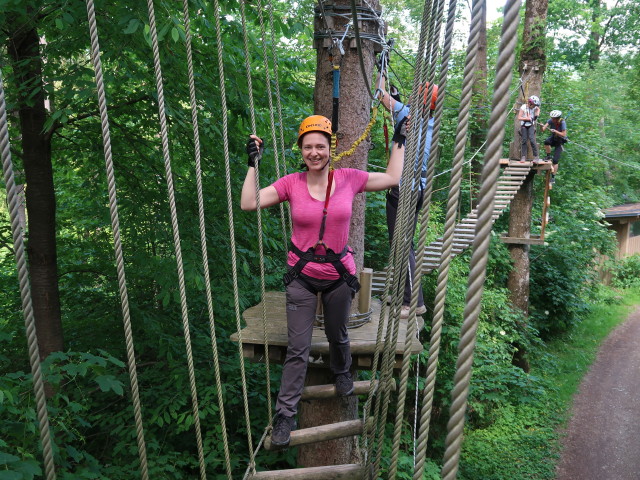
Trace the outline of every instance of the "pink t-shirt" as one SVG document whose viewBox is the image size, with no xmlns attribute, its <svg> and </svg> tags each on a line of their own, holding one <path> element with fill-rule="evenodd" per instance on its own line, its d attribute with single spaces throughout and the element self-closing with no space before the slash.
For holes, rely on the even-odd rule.
<svg viewBox="0 0 640 480">
<path fill-rule="evenodd" d="M 324 201 L 315 199 L 310 195 L 307 185 L 307 172 L 289 174 L 273 183 L 281 201 L 289 201 L 290 205 L 293 225 L 291 242 L 302 251 L 306 251 L 318 242 L 321 223 L 323 215 Z M 353 200 L 356 194 L 364 191 L 368 178 L 368 173 L 357 169 L 343 168 L 334 171 L 335 190 L 330 199 L 323 240 L 328 247 L 336 253 L 341 252 L 347 244 L 351 217 Z M 333 280 L 339 277 L 334 266 L 329 263 L 323 264 L 310 262 L 302 270 L 303 274 L 319 279 Z M 341 260 L 345 267 L 350 273 L 355 274 L 356 269 L 352 254 L 348 253 Z M 300 257 L 289 251 L 287 265 L 294 266 Z M 324 254 L 322 247 L 318 247 L 317 254 Z"/>
</svg>

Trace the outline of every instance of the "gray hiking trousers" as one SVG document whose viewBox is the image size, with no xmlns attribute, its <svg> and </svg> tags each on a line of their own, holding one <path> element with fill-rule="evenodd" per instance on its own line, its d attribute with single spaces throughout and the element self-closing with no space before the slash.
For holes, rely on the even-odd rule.
<svg viewBox="0 0 640 480">
<path fill-rule="evenodd" d="M 288 346 L 283 368 L 280 389 L 276 403 L 275 411 L 289 417 L 294 416 L 297 412 L 297 407 L 304 386 L 317 305 L 317 296 L 305 288 L 299 280 L 295 279 L 286 288 L 286 304 L 288 339 Z M 347 326 L 351 305 L 355 292 L 346 282 L 340 281 L 339 285 L 330 291 L 322 294 L 325 333 L 330 345 L 330 369 L 334 375 L 348 372 L 352 364 Z M 301 275 L 306 282 L 320 292 L 333 285 L 336 281 L 315 279 L 307 276 Z"/>
<path fill-rule="evenodd" d="M 527 157 L 527 142 L 531 143 L 532 153 L 534 159 L 538 159 L 538 146 L 536 140 L 536 128 L 534 124 L 530 126 L 521 126 L 521 153 L 522 157 Z"/>
</svg>

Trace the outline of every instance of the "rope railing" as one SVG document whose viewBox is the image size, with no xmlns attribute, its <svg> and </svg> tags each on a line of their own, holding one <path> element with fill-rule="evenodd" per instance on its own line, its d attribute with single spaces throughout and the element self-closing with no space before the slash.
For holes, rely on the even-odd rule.
<svg viewBox="0 0 640 480">
<path fill-rule="evenodd" d="M 423 193 L 423 204 L 420 214 L 421 222 L 420 237 L 426 239 L 428 218 L 429 216 L 436 159 L 438 155 L 438 138 L 436 134 L 440 122 L 444 93 L 446 86 L 446 60 L 449 54 L 446 47 L 450 48 L 451 42 L 445 37 L 441 70 L 434 122 L 434 126 L 428 160 L 426 176 L 426 187 Z M 426 74 L 429 86 L 425 88 L 424 80 L 420 85 L 420 95 L 426 95 L 425 101 L 420 102 L 420 97 L 415 105 L 422 105 L 420 112 L 420 121 L 425 128 L 423 133 L 426 137 L 427 126 L 431 115 L 431 100 L 434 89 L 434 81 L 436 64 L 439 48 L 440 25 L 442 24 L 444 0 L 433 3 L 432 9 L 433 13 L 429 28 L 429 41 L 430 47 L 427 51 Z M 404 409 L 409 371 L 411 363 L 410 349 L 406 348 L 410 340 L 416 335 L 415 322 L 408 322 L 400 379 L 400 383 L 394 429 L 392 452 L 392 459 L 390 471 L 395 478 L 403 424 Z M 410 277 L 411 297 L 409 308 L 409 319 L 415 318 L 419 291 L 422 287 L 421 281 L 422 275 L 422 255 L 425 249 L 419 241 L 415 271 L 407 273 Z M 415 215 L 415 203 L 407 214 L 407 221 L 410 228 L 407 234 L 409 242 L 413 241 L 413 219 Z M 418 156 L 421 165 L 425 152 L 426 142 L 421 142 L 418 149 Z M 453 7 L 455 13 L 455 2 L 451 2 Z M 438 100 L 441 104 L 438 111 Z M 453 35 L 451 30 L 448 34 Z"/>
<path fill-rule="evenodd" d="M 108 190 L 110 215 L 113 233 L 115 257 L 124 329 L 130 382 L 140 463 L 141 477 L 145 480 L 149 478 L 146 447 L 142 417 L 142 411 L 139 393 L 135 352 L 132 330 L 122 244 L 120 236 L 120 226 L 118 209 L 117 192 L 114 169 L 109 121 L 105 91 L 105 86 L 100 53 L 99 38 L 93 0 L 87 0 L 87 10 L 91 43 L 91 58 L 95 77 L 101 122 L 101 126 Z"/>
<path fill-rule="evenodd" d="M 45 473 L 47 480 L 56 480 L 56 474 L 53 453 L 53 445 L 40 358 L 30 287 L 22 227 L 20 226 L 19 209 L 20 202 L 17 191 L 10 149 L 9 135 L 2 73 L 0 70 L 0 156 L 2 161 L 4 178 L 8 204 L 14 253 L 19 283 L 22 308 L 25 325 L 34 394 L 36 402 L 36 413 L 38 421 Z"/>
<path fill-rule="evenodd" d="M 274 115 L 273 95 L 271 87 L 271 76 L 268 59 L 269 57 L 266 42 L 266 33 L 262 11 L 262 5 L 261 0 L 257 0 L 257 11 L 259 19 L 261 36 L 261 42 L 263 54 L 263 60 L 265 79 L 265 83 L 267 87 L 267 98 L 269 107 L 270 123 L 270 129 L 272 140 L 274 147 L 274 155 L 276 163 L 276 170 L 280 172 L 279 161 L 279 152 L 276 134 L 276 129 Z M 269 347 L 267 331 L 267 320 L 266 303 L 264 300 L 266 297 L 266 288 L 264 285 L 264 277 L 261 276 L 261 284 L 263 289 L 263 337 L 265 353 L 265 365 L 266 391 L 268 418 L 271 421 L 272 416 Z M 285 207 L 281 201 L 279 204 L 284 249 L 288 252 L 288 239 L 286 230 Z M 264 267 L 264 262 L 261 260 L 261 275 Z"/>
<path fill-rule="evenodd" d="M 261 209 L 260 194 L 260 170 L 259 166 L 261 158 L 260 152 L 255 162 L 256 209 L 257 215 L 256 221 L 258 232 L 258 244 L 260 263 L 260 284 L 261 302 L 263 306 L 263 323 L 266 316 L 266 306 L 264 262 L 264 252 Z M 243 38 L 243 46 L 245 61 L 245 70 L 247 82 L 249 101 L 250 124 L 252 133 L 256 134 L 255 103 L 253 93 L 253 83 L 251 73 L 251 69 L 248 33 L 247 26 L 245 0 L 239 2 L 240 7 Z M 250 456 L 250 467 L 252 472 L 255 471 L 255 459 L 250 422 L 250 415 L 248 401 L 248 395 L 245 370 L 243 358 L 243 348 L 241 332 L 242 328 L 239 309 L 236 314 L 236 323 L 238 338 L 239 359 L 240 359 L 243 390 L 243 398 L 245 417 L 247 429 L 247 439 Z"/>
<path fill-rule="evenodd" d="M 160 125 L 160 132 L 165 169 L 165 175 L 167 186 L 177 270 L 180 301 L 189 380 L 191 395 L 193 416 L 200 474 L 202 480 L 206 480 L 206 468 L 202 438 L 195 372 L 191 340 L 183 261 L 182 256 L 181 240 L 177 212 L 169 143 L 162 72 L 159 52 L 156 22 L 153 0 L 147 0 L 149 19 L 150 34 L 152 46 L 154 69 L 158 99 L 158 105 Z"/>
<path fill-rule="evenodd" d="M 187 59 L 189 92 L 194 140 L 194 153 L 199 226 L 202 260 L 205 291 L 212 350 L 214 373 L 218 395 L 218 405 L 224 456 L 225 460 L 224 464 L 228 479 L 232 479 L 231 464 L 224 403 L 222 395 L 223 389 L 220 372 L 220 366 L 214 315 L 208 252 L 202 176 L 201 146 L 198 123 L 198 112 L 194 75 L 189 8 L 188 0 L 183 0 L 183 19 L 185 31 L 185 43 Z M 219 42 L 219 51 L 222 47 Z"/>
<path fill-rule="evenodd" d="M 497 64 L 491 115 L 489 123 L 488 142 L 482 174 L 476 231 L 473 246 L 463 320 L 460 333 L 459 354 L 456 366 L 449 421 L 447 427 L 448 432 L 446 437 L 442 471 L 442 478 L 446 480 L 456 479 L 461 448 L 478 322 L 481 305 L 481 299 L 485 280 L 495 195 L 499 173 L 499 161 L 504 135 L 504 126 L 500 121 L 504 116 L 509 100 L 508 90 L 511 80 L 519 16 L 520 0 L 508 0 L 505 7 L 500 46 Z"/>
<path fill-rule="evenodd" d="M 472 11 L 470 33 L 466 56 L 461 99 L 454 152 L 454 157 L 445 224 L 445 231 L 436 290 L 435 304 L 430 337 L 425 386 L 423 390 L 423 399 L 420 417 L 416 465 L 413 476 L 414 480 L 420 480 L 423 475 L 434 391 L 442 329 L 444 306 L 453 239 L 456 223 L 462 173 L 469 118 L 469 108 L 471 103 L 472 89 L 475 77 L 476 63 L 480 17 L 482 10 L 481 2 L 476 2 Z M 424 247 L 419 251 L 424 257 Z"/>
<path fill-rule="evenodd" d="M 397 221 L 394 232 L 388 265 L 393 277 L 393 288 L 391 294 L 391 304 L 387 321 L 387 333 L 385 341 L 386 348 L 383 357 L 381 367 L 382 382 L 385 387 L 376 406 L 376 423 L 380 425 L 376 433 L 374 472 L 379 472 L 380 467 L 384 434 L 384 423 L 388 412 L 390 392 L 388 385 L 392 375 L 395 358 L 395 349 L 397 344 L 403 293 L 408 267 L 407 260 L 413 236 L 413 223 L 418 195 L 416 187 L 422 169 L 416 169 L 414 161 L 405 162 L 401 183 L 413 187 L 400 189 Z M 435 5 L 428 0 L 425 3 L 419 46 L 418 64 L 414 77 L 413 88 L 409 103 L 413 105 L 422 105 L 422 111 L 414 115 L 419 119 L 425 118 L 424 109 L 429 107 L 418 100 L 424 93 L 420 87 L 424 85 L 426 73 L 430 68 L 428 61 L 431 57 L 425 53 L 430 36 L 433 30 L 432 25 L 434 20 Z M 418 139 L 415 133 L 419 128 L 415 127 L 409 129 L 405 150 L 405 158 L 415 159 L 419 150 Z M 396 475 L 397 462 L 392 461 L 389 472 L 390 479 Z M 394 437 L 393 450 L 398 449 L 399 444 Z M 389 291 L 386 282 L 384 296 L 386 300 Z M 406 383 L 399 388 L 406 390 Z M 412 330 L 411 321 L 408 330 Z M 422 139 L 423 146 L 426 135 Z"/>
</svg>

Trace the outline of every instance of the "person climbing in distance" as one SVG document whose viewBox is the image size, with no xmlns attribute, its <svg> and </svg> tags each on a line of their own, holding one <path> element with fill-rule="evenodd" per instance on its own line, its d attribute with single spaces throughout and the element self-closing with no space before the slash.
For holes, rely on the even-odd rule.
<svg viewBox="0 0 640 480">
<path fill-rule="evenodd" d="M 330 369 L 335 379 L 335 389 L 338 396 L 349 396 L 355 391 L 350 369 L 352 363 L 347 325 L 352 299 L 359 288 L 353 252 L 347 245 L 353 201 L 357 193 L 384 190 L 398 184 L 402 171 L 404 152 L 402 127 L 394 133 L 395 145 L 385 172 L 368 172 L 351 168 L 331 169 L 330 144 L 332 129 L 330 120 L 320 115 L 313 115 L 302 121 L 298 131 L 298 141 L 306 171 L 286 175 L 259 191 L 261 209 L 286 201 L 290 204 L 293 229 L 285 276 L 288 346 L 283 368 L 280 388 L 276 403 L 271 442 L 277 446 L 289 445 L 291 432 L 296 426 L 295 417 L 303 388 L 310 350 L 317 303 L 317 293 L 322 292 L 326 334 L 330 348 Z M 248 169 L 241 193 L 241 209 L 257 210 L 256 189 L 254 168 L 259 164 L 264 148 L 263 139 L 251 134 L 247 143 Z"/>
<path fill-rule="evenodd" d="M 540 160 L 538 154 L 538 146 L 536 140 L 536 122 L 540 112 L 540 100 L 537 96 L 533 95 L 528 98 L 527 102 L 520 107 L 518 117 L 521 126 L 520 130 L 521 138 L 521 162 L 527 162 L 527 143 L 530 143 L 532 151 L 534 164 L 538 164 Z"/>
<path fill-rule="evenodd" d="M 420 172 L 420 180 L 416 186 L 412 184 L 412 188 L 417 188 L 418 196 L 413 224 L 413 230 L 415 230 L 419 215 L 422 208 L 426 183 L 426 175 L 434 125 L 433 113 L 435 109 L 438 91 L 438 85 L 433 85 L 428 118 L 426 122 L 426 129 L 422 118 L 418 127 L 418 146 L 424 134 L 425 145 L 422 159 L 418 150 L 414 166 L 415 170 Z M 409 118 L 409 106 L 397 100 L 393 93 L 389 94 L 384 90 L 383 82 L 378 82 L 380 86 L 377 93 L 383 106 L 392 113 L 395 124 Z M 388 190 L 386 198 L 386 211 L 389 241 L 391 245 L 395 229 L 400 195 L 400 186 L 394 186 Z M 400 318 L 405 319 L 409 317 L 412 291 L 412 282 L 416 266 L 416 256 L 413 241 L 409 251 L 409 267 L 405 284 Z M 422 315 L 427 312 L 421 287 L 418 291 L 418 297 L 416 315 Z M 421 92 L 423 99 L 423 105 L 427 105 L 427 99 L 429 85 L 428 81 Z"/>
<path fill-rule="evenodd" d="M 558 163 L 561 155 L 564 149 L 563 146 L 567 141 L 567 129 L 565 120 L 562 117 L 562 112 L 559 110 L 552 110 L 548 121 L 542 125 L 542 131 L 544 132 L 549 127 L 551 135 L 544 141 L 544 147 L 547 154 L 545 160 L 548 161 L 552 161 L 552 169 L 551 184 L 555 184 L 555 176 L 558 170 Z M 554 151 L 553 156 L 551 156 L 551 147 L 554 147 Z"/>
</svg>

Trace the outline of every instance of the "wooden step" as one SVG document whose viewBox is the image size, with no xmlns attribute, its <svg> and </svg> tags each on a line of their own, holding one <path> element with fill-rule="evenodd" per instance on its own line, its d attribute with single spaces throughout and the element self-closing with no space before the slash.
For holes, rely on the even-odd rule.
<svg viewBox="0 0 640 480">
<path fill-rule="evenodd" d="M 303 445 L 352 436 L 361 435 L 364 431 L 364 425 L 361 419 L 347 421 L 296 430 L 292 431 L 289 447 L 294 447 L 299 445 Z M 278 447 L 272 445 L 270 434 L 264 441 L 265 449 L 270 450 Z"/>
<path fill-rule="evenodd" d="M 335 386 L 331 384 L 332 385 L 318 385 L 305 387 L 303 390 L 301 400 L 312 400 L 332 398 L 336 398 Z M 366 395 L 369 393 L 370 385 L 370 381 L 354 381 L 354 395 Z M 374 384 L 374 391 L 376 391 L 379 382 L 375 379 Z"/>
<path fill-rule="evenodd" d="M 247 479 L 266 480 L 278 480 L 282 479 L 303 480 L 346 480 L 351 479 L 356 480 L 365 479 L 365 466 L 358 464 L 340 465 L 301 468 L 285 470 L 280 470 L 257 472 L 248 476 Z"/>
</svg>

